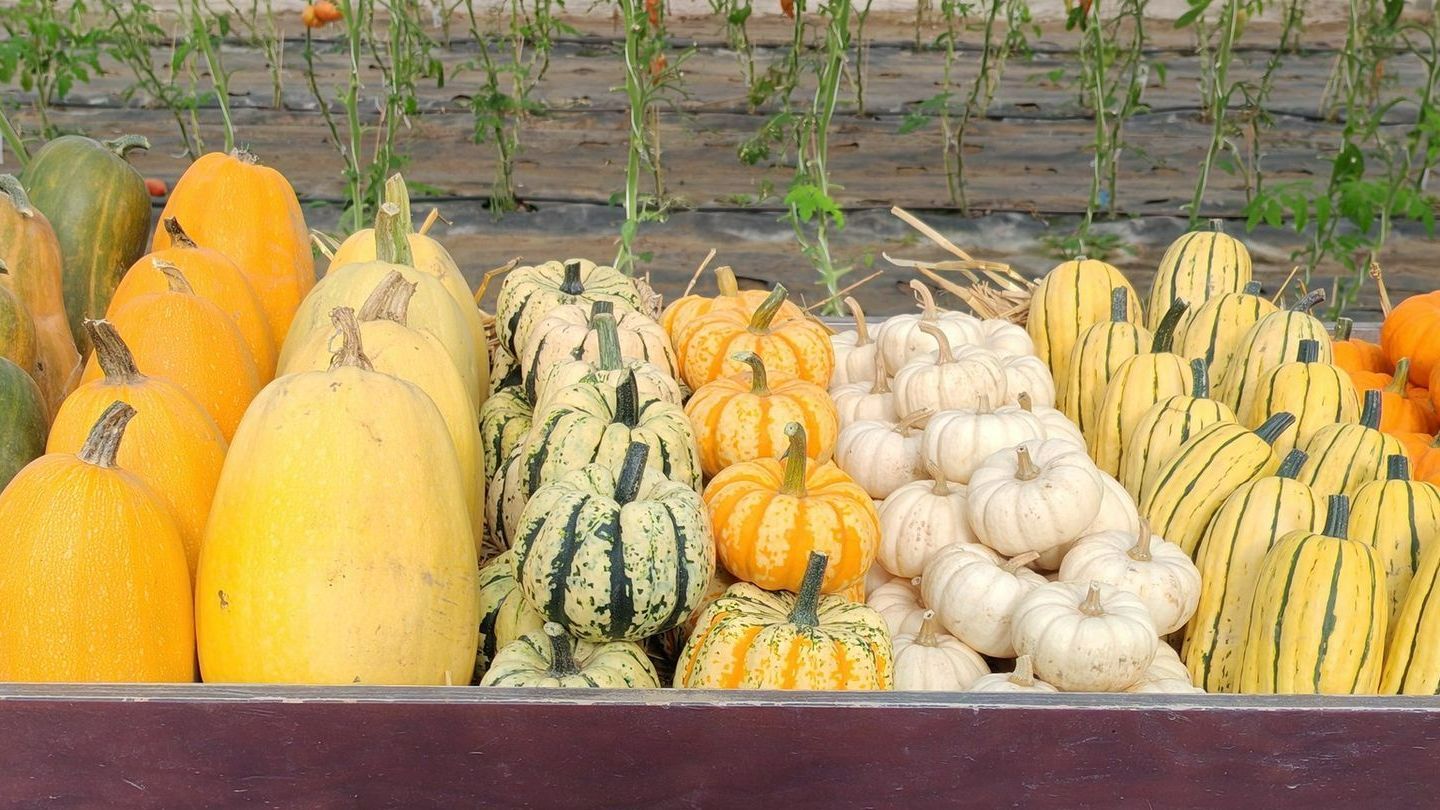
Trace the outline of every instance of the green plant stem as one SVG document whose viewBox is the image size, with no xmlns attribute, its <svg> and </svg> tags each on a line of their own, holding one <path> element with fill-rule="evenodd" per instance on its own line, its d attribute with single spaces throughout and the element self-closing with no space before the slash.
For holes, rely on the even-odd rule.
<svg viewBox="0 0 1440 810">
<path fill-rule="evenodd" d="M 619 0 L 625 31 L 623 50 L 625 78 L 624 89 L 629 100 L 628 115 L 628 142 L 624 194 L 624 206 L 625 222 L 622 228 L 619 250 L 615 263 L 616 268 L 631 275 L 635 272 L 633 240 L 637 232 L 640 218 L 639 180 L 648 114 L 645 78 L 641 73 L 648 67 L 641 64 L 641 42 L 646 32 L 645 13 L 642 0 Z"/>
<path fill-rule="evenodd" d="M 20 133 L 13 125 L 5 111 L 3 104 L 0 104 L 0 137 L 10 148 L 15 155 L 22 171 L 30 160 L 30 155 L 22 137 Z"/>
<path fill-rule="evenodd" d="M 192 34 L 196 39 L 209 72 L 216 97 L 217 104 L 221 112 L 224 138 L 224 151 L 228 153 L 235 148 L 234 127 L 230 111 L 228 85 L 229 76 L 225 70 L 216 42 L 212 39 L 206 9 L 199 0 L 191 0 L 192 26 Z"/>
<path fill-rule="evenodd" d="M 1220 20 L 1220 40 L 1214 59 L 1214 69 L 1210 99 L 1211 135 L 1204 158 L 1200 167 L 1190 206 L 1190 228 L 1196 228 L 1202 216 L 1202 206 L 1210 172 L 1224 140 L 1226 115 L 1231 89 L 1228 83 L 1229 70 L 1238 29 L 1239 10 L 1238 6 L 1239 0 L 1224 0 Z"/>
</svg>

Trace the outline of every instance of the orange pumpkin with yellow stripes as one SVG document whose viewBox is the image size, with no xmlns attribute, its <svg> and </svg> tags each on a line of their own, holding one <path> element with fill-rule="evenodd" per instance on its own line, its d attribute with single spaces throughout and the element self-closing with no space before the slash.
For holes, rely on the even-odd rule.
<svg viewBox="0 0 1440 810">
<path fill-rule="evenodd" d="M 806 317 L 786 317 L 787 292 L 783 286 L 778 285 L 753 312 L 733 307 L 717 308 L 692 320 L 681 329 L 675 342 L 683 380 L 692 390 L 719 378 L 744 370 L 743 364 L 731 358 L 738 352 L 752 351 L 761 357 L 772 372 L 798 377 L 821 386 L 829 385 L 834 363 L 834 352 L 827 328 Z"/>
</svg>

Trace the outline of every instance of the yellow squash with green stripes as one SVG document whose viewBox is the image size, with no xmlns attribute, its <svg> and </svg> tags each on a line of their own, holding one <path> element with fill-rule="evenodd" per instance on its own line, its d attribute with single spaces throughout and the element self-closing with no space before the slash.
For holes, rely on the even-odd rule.
<svg viewBox="0 0 1440 810">
<path fill-rule="evenodd" d="M 1186 306 L 1185 301 L 1177 301 L 1155 332 L 1150 352 L 1135 355 L 1121 364 L 1107 385 L 1093 425 L 1085 436 L 1090 454 L 1100 468 L 1112 476 L 1119 475 L 1122 451 L 1143 415 L 1156 403 L 1174 396 L 1186 394 L 1192 387 L 1191 372 L 1185 359 L 1170 351 L 1173 328 Z"/>
<path fill-rule="evenodd" d="M 1314 532 L 1322 529 L 1325 513 L 1325 500 L 1294 479 L 1305 459 L 1304 451 L 1294 450 L 1287 455 L 1274 476 L 1263 477 L 1241 486 L 1228 496 L 1213 517 L 1196 550 L 1196 563 L 1203 581 L 1198 607 L 1188 626 L 1181 653 L 1195 685 L 1209 692 L 1237 692 L 1251 608 L 1261 566 L 1267 552 L 1282 537 L 1294 531 Z"/>
<path fill-rule="evenodd" d="M 1350 538 L 1367 544 L 1376 550 L 1385 572 L 1388 598 L 1388 616 L 1393 627 L 1403 601 L 1425 553 L 1440 540 L 1440 491 L 1431 483 L 1411 480 L 1409 461 L 1405 455 L 1392 455 L 1387 460 L 1386 479 L 1363 484 L 1357 491 L 1352 504 L 1348 529 Z"/>
<path fill-rule="evenodd" d="M 1189 310 L 1176 330 L 1175 351 L 1189 358 L 1204 359 L 1218 381 L 1218 374 L 1227 367 L 1249 329 L 1263 318 L 1278 311 L 1276 305 L 1260 295 L 1261 284 L 1252 281 L 1240 292 L 1218 295 Z"/>
<path fill-rule="evenodd" d="M 1220 220 L 1211 220 L 1209 231 L 1196 231 L 1185 234 L 1172 243 L 1163 256 L 1153 281 L 1147 309 L 1149 326 L 1155 329 L 1163 315 L 1176 300 L 1185 300 L 1196 306 L 1217 296 L 1241 291 L 1251 280 L 1252 264 L 1249 252 L 1240 241 L 1222 232 Z"/>
<path fill-rule="evenodd" d="M 1138 505 L 1140 515 L 1150 522 L 1153 532 L 1176 544 L 1192 556 L 1211 519 L 1229 494 L 1241 486 L 1262 477 L 1274 474 L 1279 464 L 1271 445 L 1273 439 L 1293 422 L 1293 415 L 1281 412 L 1253 431 L 1234 423 L 1216 423 L 1188 440 L 1161 469 L 1153 484 L 1146 489 Z"/>
<path fill-rule="evenodd" d="M 1349 374 L 1335 364 L 1319 362 L 1319 345 L 1317 341 L 1307 339 L 1300 342 L 1295 361 L 1282 364 L 1263 375 L 1256 385 L 1245 390 L 1237 411 L 1241 423 L 1250 427 L 1258 426 L 1275 413 L 1285 411 L 1296 415 L 1296 423 L 1275 441 L 1276 453 L 1284 453 L 1294 448 L 1306 446 L 1317 432 L 1328 425 L 1357 423 L 1359 416 L 1359 398 Z"/>
<path fill-rule="evenodd" d="M 1258 579 L 1250 617 L 1239 692 L 1266 694 L 1375 694 L 1380 684 L 1387 618 L 1384 572 L 1375 550 L 1362 542 L 1347 538 L 1348 497 L 1331 495 L 1325 526 L 1321 534 L 1302 530 L 1288 533 L 1266 554 Z"/>
<path fill-rule="evenodd" d="M 1379 690 L 1381 694 L 1430 695 L 1440 694 L 1440 545 L 1428 547 L 1422 554 L 1420 564 L 1401 603 L 1400 609 L 1391 631 Z"/>
<path fill-rule="evenodd" d="M 1130 320 L 1129 305 L 1132 294 L 1125 286 L 1112 289 L 1110 320 L 1095 323 L 1081 332 L 1071 352 L 1066 379 L 1055 379 L 1061 386 L 1059 407 L 1085 434 L 1092 426 L 1110 380 L 1125 361 L 1147 350 L 1153 340 L 1152 333 Z"/>
<path fill-rule="evenodd" d="M 1228 363 L 1214 371 L 1218 379 L 1218 397 L 1237 411 L 1247 389 L 1255 386 L 1268 371 L 1296 357 L 1301 340 L 1316 340 L 1319 345 L 1319 362 L 1333 363 L 1333 351 L 1325 325 L 1308 312 L 1325 299 L 1324 290 L 1318 289 L 1303 297 L 1288 309 L 1275 312 L 1259 320 L 1245 333 Z"/>
<path fill-rule="evenodd" d="M 1380 479 L 1385 475 L 1387 457 L 1394 455 L 1405 455 L 1404 447 L 1399 440 L 1379 430 L 1382 398 L 1379 390 L 1369 390 L 1364 393 L 1362 413 L 1358 424 L 1332 424 L 1320 429 L 1302 447 L 1310 457 L 1298 477 L 1322 495 L 1343 494 L 1353 497 L 1364 484 Z"/>
<path fill-rule="evenodd" d="M 1189 394 L 1172 396 L 1151 406 L 1139 420 L 1122 450 L 1119 480 L 1132 497 L 1138 500 L 1147 481 L 1153 481 L 1161 468 L 1185 442 L 1205 428 L 1221 422 L 1237 422 L 1233 413 L 1225 404 L 1209 398 L 1207 369 L 1203 360 L 1190 360 L 1192 387 Z"/>
<path fill-rule="evenodd" d="M 1128 296 L 1127 313 L 1132 322 L 1141 323 L 1143 319 L 1140 302 L 1129 282 L 1118 269 L 1107 263 L 1082 257 L 1056 265 L 1033 289 L 1027 321 L 1027 330 L 1034 341 L 1036 354 L 1049 365 L 1055 380 L 1066 380 L 1071 352 L 1081 332 L 1091 325 L 1108 319 L 1111 314 L 1111 290 L 1123 286 Z"/>
</svg>

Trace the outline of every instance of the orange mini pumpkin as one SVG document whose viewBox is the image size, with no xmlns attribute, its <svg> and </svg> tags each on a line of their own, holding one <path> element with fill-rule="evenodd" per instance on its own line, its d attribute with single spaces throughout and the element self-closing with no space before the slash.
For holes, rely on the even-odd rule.
<svg viewBox="0 0 1440 810">
<path fill-rule="evenodd" d="M 1349 372 L 1374 372 L 1388 374 L 1394 369 L 1379 344 L 1352 338 L 1353 322 L 1351 318 L 1342 317 L 1337 319 L 1332 335 L 1333 363 Z"/>
<path fill-rule="evenodd" d="M 738 352 L 752 351 L 761 357 L 773 373 L 797 377 L 820 386 L 828 385 L 834 366 L 834 352 L 828 332 L 824 326 L 806 317 L 780 318 L 787 303 L 787 292 L 783 285 L 778 285 L 752 314 L 740 308 L 718 308 L 694 319 L 683 329 L 677 352 L 680 357 L 682 378 L 692 390 L 721 377 L 743 371 L 743 364 L 731 358 Z"/>
<path fill-rule="evenodd" d="M 732 308 L 751 313 L 770 295 L 766 290 L 740 290 L 733 269 L 727 266 L 722 266 L 713 271 L 719 293 L 714 297 L 695 294 L 686 295 L 669 304 L 661 314 L 660 323 L 675 344 L 679 340 L 682 330 L 695 319 L 718 309 Z M 776 318 L 783 321 L 787 317 L 803 317 L 803 312 L 793 304 L 789 304 Z"/>
<path fill-rule="evenodd" d="M 1417 459 L 1412 457 L 1412 479 L 1426 481 L 1431 483 L 1440 484 L 1440 435 L 1436 435 Z M 1409 448 L 1407 444 L 1407 453 Z"/>
<path fill-rule="evenodd" d="M 1412 364 L 1409 358 L 1403 357 L 1397 361 L 1394 375 L 1367 371 L 1349 373 L 1358 392 L 1377 389 L 1382 395 L 1382 417 L 1379 428 L 1382 432 L 1393 434 L 1415 432 L 1432 433 L 1437 429 L 1435 412 L 1428 399 L 1428 393 L 1423 389 L 1407 385 L 1406 381 Z"/>
<path fill-rule="evenodd" d="M 786 426 L 793 421 L 802 424 L 808 437 L 807 454 L 811 459 L 819 459 L 834 447 L 839 431 L 838 413 L 825 389 L 810 382 L 793 378 L 770 379 L 763 361 L 754 352 L 741 352 L 733 357 L 751 366 L 749 372 L 718 379 L 700 387 L 686 405 L 685 410 L 695 430 L 703 473 L 712 477 L 731 465 L 760 458 L 777 458 L 788 445 Z"/>
<path fill-rule="evenodd" d="M 710 511 L 720 562 L 738 578 L 769 590 L 799 590 L 812 550 L 827 554 L 832 563 L 826 568 L 822 592 L 842 593 L 862 579 L 874 560 L 880 537 L 877 511 L 867 492 L 831 462 L 815 463 L 808 461 L 805 430 L 798 422 L 785 427 L 790 446 L 784 461 L 769 458 L 739 463 L 724 470 L 709 483 L 702 495 Z"/>
<path fill-rule="evenodd" d="M 1431 443 L 1435 437 L 1427 433 L 1416 432 L 1391 434 L 1403 445 L 1412 469 L 1417 468 L 1431 448 Z"/>
<path fill-rule="evenodd" d="M 1434 369 L 1440 364 L 1440 290 L 1406 299 L 1388 313 L 1381 327 L 1380 344 L 1388 360 L 1397 365 L 1402 357 L 1410 357 L 1409 380 L 1416 385 L 1426 385 Z"/>
<path fill-rule="evenodd" d="M 155 266 L 168 277 L 169 290 L 137 297 L 109 318 L 132 352 L 140 373 L 170 380 L 196 400 L 216 422 L 228 443 L 250 402 L 261 388 L 259 373 L 242 336 L 230 317 L 215 304 L 196 295 L 181 271 L 165 261 Z M 100 380 L 104 374 L 93 352 L 81 382 Z"/>
</svg>

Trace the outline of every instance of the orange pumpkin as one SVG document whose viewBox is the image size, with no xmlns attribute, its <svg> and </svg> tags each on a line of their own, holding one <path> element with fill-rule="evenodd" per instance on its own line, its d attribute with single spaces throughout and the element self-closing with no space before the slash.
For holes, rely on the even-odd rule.
<svg viewBox="0 0 1440 810">
<path fill-rule="evenodd" d="M 279 172 L 258 164 L 254 155 L 239 149 L 229 153 L 212 152 L 199 157 L 176 182 L 160 218 L 174 218 L 183 223 L 188 234 L 199 245 L 219 251 L 233 261 L 248 278 L 264 308 L 275 347 L 282 345 L 299 302 L 315 284 L 315 270 L 309 234 L 300 205 L 291 185 Z M 158 251 L 172 246 L 172 237 L 163 227 L 155 232 L 151 250 Z"/>
<path fill-rule="evenodd" d="M 1388 313 L 1381 327 L 1380 344 L 1388 360 L 1397 365 L 1402 357 L 1410 357 L 1409 380 L 1416 385 L 1426 385 L 1433 370 L 1440 365 L 1440 290 L 1406 299 Z"/>
<path fill-rule="evenodd" d="M 217 251 L 199 247 L 184 231 L 177 219 L 169 218 L 162 224 L 172 239 L 172 247 L 147 255 L 131 266 L 114 292 L 108 311 L 113 314 L 138 296 L 166 291 L 169 287 L 167 276 L 154 265 L 156 261 L 168 262 L 179 268 L 197 294 L 215 304 L 229 315 L 242 335 L 254 359 L 263 383 L 273 378 L 278 350 L 272 337 L 266 313 L 251 283 L 234 262 Z"/>
<path fill-rule="evenodd" d="M 247 407 L 261 387 L 260 377 L 243 337 L 231 319 L 217 305 L 196 295 L 180 269 L 163 261 L 155 266 L 169 279 L 169 290 L 137 297 L 109 318 L 130 348 L 141 373 L 170 380 L 196 400 L 216 422 L 228 443 Z M 104 375 L 95 355 L 90 356 L 82 382 L 98 381 Z"/>
<path fill-rule="evenodd" d="M 760 356 L 772 373 L 800 378 L 823 387 L 828 385 L 834 365 L 834 352 L 827 329 L 822 325 L 806 317 L 780 318 L 785 309 L 787 293 L 783 285 L 778 285 L 752 314 L 734 307 L 717 308 L 693 320 L 683 329 L 677 352 L 680 358 L 682 378 L 693 391 L 712 381 L 744 370 L 744 364 L 732 358 L 739 352 L 751 351 Z"/>
<path fill-rule="evenodd" d="M 1364 371 L 1350 373 L 1357 391 L 1378 390 L 1382 397 L 1382 416 L 1379 428 L 1382 432 L 1393 434 L 1414 432 L 1433 433 L 1437 428 L 1435 413 L 1428 399 L 1428 391 L 1405 384 L 1411 364 L 1409 358 L 1402 357 L 1397 361 L 1395 375 Z"/>
<path fill-rule="evenodd" d="M 740 290 L 733 269 L 723 265 L 714 271 L 718 294 L 712 297 L 695 294 L 686 295 L 669 304 L 661 314 L 660 323 L 673 342 L 678 342 L 682 329 L 695 319 L 717 309 L 732 308 L 752 312 L 769 296 L 766 290 Z M 782 319 L 786 316 L 803 318 L 803 312 L 790 303 L 788 307 L 777 319 Z"/>
<path fill-rule="evenodd" d="M 1412 479 L 1440 484 L 1440 435 L 1436 435 L 1418 458 L 1412 458 Z"/>
<path fill-rule="evenodd" d="M 1349 372 L 1376 372 L 1388 374 L 1393 371 L 1393 366 L 1386 357 L 1380 345 L 1352 337 L 1353 322 L 1350 318 L 1340 317 L 1336 322 L 1332 335 L 1333 363 Z"/>
<path fill-rule="evenodd" d="M 1392 434 L 1404 447 L 1412 469 L 1417 468 L 1422 460 L 1430 449 L 1431 443 L 1435 437 L 1429 433 L 1411 432 Z"/>
<path fill-rule="evenodd" d="M 763 361 L 754 352 L 741 352 L 734 357 L 750 366 L 750 372 L 718 379 L 700 387 L 686 405 L 685 410 L 695 431 L 703 473 L 712 477 L 731 465 L 760 458 L 778 458 L 789 445 L 785 427 L 792 422 L 803 424 L 807 437 L 807 455 L 817 460 L 834 447 L 839 431 L 838 413 L 825 389 L 807 381 L 791 378 L 770 379 Z"/>
<path fill-rule="evenodd" d="M 126 430 L 126 437 L 117 454 L 118 466 L 143 480 L 170 506 L 177 519 L 190 571 L 193 577 L 204 529 L 227 449 L 226 441 L 215 421 L 195 399 L 171 381 L 141 375 L 129 349 L 109 321 L 85 321 L 104 378 L 79 386 L 65 401 L 51 426 L 46 453 L 78 453 L 99 416 L 114 402 L 124 402 L 138 411 Z"/>
<path fill-rule="evenodd" d="M 739 463 L 724 470 L 712 479 L 702 494 L 711 516 L 720 563 L 736 577 L 769 590 L 799 590 L 812 550 L 828 554 L 831 561 L 824 574 L 823 593 L 843 593 L 864 577 L 874 559 L 880 539 L 878 516 L 873 501 L 859 485 L 831 462 L 817 463 L 808 461 L 805 430 L 799 423 L 790 423 L 785 430 L 790 445 L 784 461 L 768 458 Z"/>
</svg>

